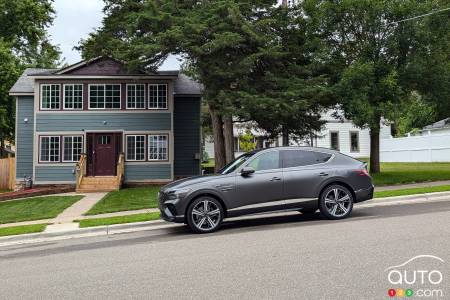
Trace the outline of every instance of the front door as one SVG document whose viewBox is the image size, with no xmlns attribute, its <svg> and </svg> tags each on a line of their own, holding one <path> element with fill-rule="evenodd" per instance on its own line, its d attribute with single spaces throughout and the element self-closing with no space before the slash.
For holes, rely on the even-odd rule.
<svg viewBox="0 0 450 300">
<path fill-rule="evenodd" d="M 281 208 L 284 206 L 282 189 L 283 185 L 283 176 L 280 161 L 280 157 L 278 149 L 273 151 L 265 152 L 255 157 L 246 165 L 255 169 L 254 173 L 244 177 L 238 174 L 236 180 L 236 185 L 235 210 L 237 214 L 240 211 L 247 213 L 251 212 L 268 211 L 272 210 L 275 208 Z"/>
<path fill-rule="evenodd" d="M 121 150 L 121 133 L 88 133 L 87 136 L 88 162 L 88 176 L 116 176 L 116 168 L 119 154 Z"/>
</svg>

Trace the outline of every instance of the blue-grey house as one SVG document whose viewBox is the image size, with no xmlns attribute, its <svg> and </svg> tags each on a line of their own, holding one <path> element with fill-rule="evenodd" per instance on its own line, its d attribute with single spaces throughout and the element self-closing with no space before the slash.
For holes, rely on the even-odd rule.
<svg viewBox="0 0 450 300">
<path fill-rule="evenodd" d="M 177 71 L 161 71 L 151 74 L 143 72 L 129 73 L 122 63 L 110 58 L 100 57 L 59 69 L 27 69 L 11 89 L 9 94 L 16 97 L 16 181 L 21 182 L 25 176 L 31 177 L 35 184 L 76 184 L 79 190 L 108 190 L 119 188 L 122 183 L 155 183 L 168 182 L 180 177 L 200 174 L 200 121 L 201 85 Z"/>
</svg>

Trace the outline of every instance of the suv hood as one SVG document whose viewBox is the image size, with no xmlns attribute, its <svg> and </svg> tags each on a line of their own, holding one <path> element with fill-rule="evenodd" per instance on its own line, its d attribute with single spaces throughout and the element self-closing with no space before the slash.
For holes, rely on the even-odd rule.
<svg viewBox="0 0 450 300">
<path fill-rule="evenodd" d="M 207 175 L 191 177 L 178 180 L 175 181 L 166 185 L 161 188 L 161 191 L 165 191 L 169 190 L 182 188 L 197 184 L 203 183 L 215 180 L 216 179 L 223 176 L 224 175 L 218 174 L 214 174 L 216 175 Z"/>
</svg>

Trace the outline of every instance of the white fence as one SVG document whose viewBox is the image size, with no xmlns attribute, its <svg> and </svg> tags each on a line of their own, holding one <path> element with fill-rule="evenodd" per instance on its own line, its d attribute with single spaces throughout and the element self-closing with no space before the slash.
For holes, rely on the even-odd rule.
<svg viewBox="0 0 450 300">
<path fill-rule="evenodd" d="M 440 134 L 417 136 L 413 136 L 400 138 L 380 139 L 380 160 L 383 162 L 450 162 L 450 133 Z"/>
</svg>

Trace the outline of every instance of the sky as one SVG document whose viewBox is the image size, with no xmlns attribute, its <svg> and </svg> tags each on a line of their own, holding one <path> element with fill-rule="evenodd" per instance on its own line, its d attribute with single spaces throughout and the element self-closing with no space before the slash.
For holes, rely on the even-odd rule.
<svg viewBox="0 0 450 300">
<path fill-rule="evenodd" d="M 54 0 L 54 7 L 56 14 L 53 24 L 49 29 L 50 36 L 53 43 L 59 46 L 62 52 L 62 56 L 69 65 L 81 61 L 81 54 L 72 48 L 77 45 L 80 40 L 88 37 L 89 33 L 93 31 L 100 26 L 103 16 L 103 0 Z M 169 57 L 167 61 L 162 65 L 160 69 L 165 70 L 175 70 L 179 69 L 180 63 L 175 57 Z"/>
</svg>

